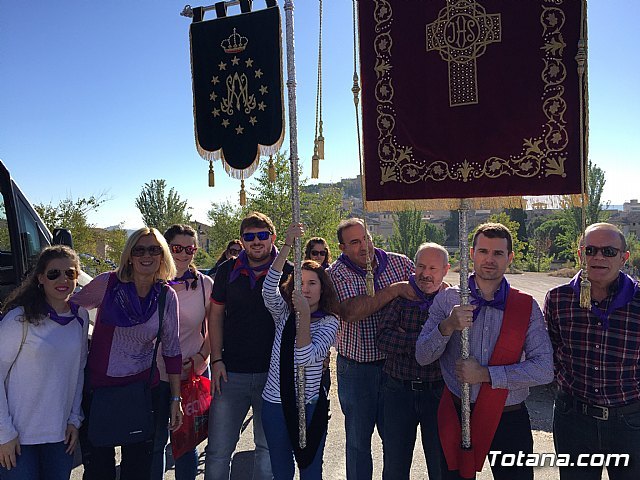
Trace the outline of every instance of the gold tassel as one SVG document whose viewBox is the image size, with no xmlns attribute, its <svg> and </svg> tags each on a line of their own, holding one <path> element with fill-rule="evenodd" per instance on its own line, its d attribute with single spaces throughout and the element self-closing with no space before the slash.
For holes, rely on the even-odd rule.
<svg viewBox="0 0 640 480">
<path fill-rule="evenodd" d="M 213 161 L 211 159 L 209 163 L 209 167 L 208 186 L 210 187 L 214 187 L 215 185 L 215 177 L 213 165 Z"/>
<path fill-rule="evenodd" d="M 274 164 L 272 155 L 271 154 L 269 158 L 268 171 L 268 178 L 271 183 L 275 182 L 276 178 L 276 172 Z"/>
<path fill-rule="evenodd" d="M 245 206 L 246 204 L 246 194 L 245 190 L 244 179 L 241 180 L 240 200 L 240 204 L 241 206 Z"/>
<path fill-rule="evenodd" d="M 325 140 L 322 133 L 322 128 L 320 125 L 320 132 L 318 136 L 316 141 L 317 145 L 317 151 L 319 159 L 323 159 L 325 158 L 324 153 L 324 140 Z M 322 122 L 320 122 L 321 126 Z"/>
<path fill-rule="evenodd" d="M 580 291 L 580 308 L 591 309 L 591 283 L 588 279 L 586 269 L 583 269 L 581 274 Z"/>
<path fill-rule="evenodd" d="M 315 179 L 319 178 L 319 157 L 315 153 L 312 157 L 312 161 L 311 178 Z"/>
</svg>

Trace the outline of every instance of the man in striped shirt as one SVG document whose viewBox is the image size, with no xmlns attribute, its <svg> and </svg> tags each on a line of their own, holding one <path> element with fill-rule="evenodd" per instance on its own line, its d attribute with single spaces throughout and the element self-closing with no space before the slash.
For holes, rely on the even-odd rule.
<svg viewBox="0 0 640 480">
<path fill-rule="evenodd" d="M 629 465 L 607 465 L 610 480 L 640 479 L 640 293 L 637 282 L 621 271 L 630 254 L 623 234 L 616 226 L 606 223 L 597 223 L 588 227 L 580 244 L 578 254 L 586 263 L 591 295 L 591 309 L 580 308 L 580 272 L 567 284 L 556 287 L 547 293 L 544 312 L 553 347 L 556 378 L 559 389 L 554 407 L 553 431 L 556 450 L 558 454 L 570 454 L 573 466 L 560 467 L 560 479 L 600 480 L 603 467 L 576 466 L 579 454 L 630 454 Z"/>
<path fill-rule="evenodd" d="M 383 440 L 383 405 L 382 372 L 385 355 L 376 347 L 376 333 L 384 307 L 398 296 L 417 301 L 415 293 L 407 281 L 414 272 L 413 262 L 405 256 L 374 248 L 371 237 L 362 220 L 357 217 L 342 221 L 338 226 L 337 233 L 341 255 L 328 269 L 340 301 L 341 317 L 337 348 L 338 352 L 337 367 L 339 401 L 345 418 L 347 479 L 372 479 L 371 436 L 376 425 Z M 373 269 L 376 296 L 367 296 L 366 277 L 367 252 Z"/>
</svg>

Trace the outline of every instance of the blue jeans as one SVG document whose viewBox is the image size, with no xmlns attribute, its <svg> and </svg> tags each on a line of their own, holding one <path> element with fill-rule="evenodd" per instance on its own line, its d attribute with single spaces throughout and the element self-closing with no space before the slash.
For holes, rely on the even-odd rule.
<svg viewBox="0 0 640 480">
<path fill-rule="evenodd" d="M 62 441 L 57 443 L 52 443 L 32 445 L 21 445 L 21 454 L 17 456 L 16 467 L 10 470 L 0 467 L 0 475 L 3 480 L 69 480 L 73 464 L 74 456 L 66 453 L 65 450 L 68 447 Z"/>
<path fill-rule="evenodd" d="M 371 452 L 371 438 L 375 426 L 383 442 L 383 450 L 384 446 L 383 418 L 384 414 L 383 401 L 383 379 L 382 368 L 384 361 L 365 363 L 356 362 L 338 354 L 337 361 L 338 395 L 341 407 L 345 417 L 346 449 L 346 462 L 347 480 L 372 479 L 373 467 Z"/>
<path fill-rule="evenodd" d="M 171 395 L 170 386 L 168 382 L 161 381 L 159 385 L 161 400 L 156 419 L 156 430 L 154 440 L 154 447 L 151 480 L 163 480 L 166 466 L 166 457 L 165 452 L 169 435 L 168 424 L 170 420 L 170 401 Z M 197 448 L 184 454 L 175 460 L 175 476 L 176 480 L 195 480 L 197 473 L 197 467 L 198 457 Z"/>
<path fill-rule="evenodd" d="M 441 480 L 441 461 L 440 444 L 437 425 L 437 412 L 444 385 L 444 381 L 432 382 L 418 382 L 413 385 L 385 374 L 384 399 L 384 435 L 385 439 L 383 480 L 409 479 L 418 425 L 420 425 L 423 449 L 427 463 L 429 480 Z"/>
<path fill-rule="evenodd" d="M 265 434 L 269 448 L 269 452 L 274 480 L 293 480 L 295 471 L 293 449 L 286 425 L 282 405 L 263 400 L 263 413 L 262 420 Z M 310 466 L 300 471 L 300 480 L 322 480 L 322 463 L 324 447 L 326 439 L 326 431 Z M 309 425 L 317 403 L 306 404 L 306 415 L 307 425 Z"/>
<path fill-rule="evenodd" d="M 253 479 L 260 480 L 270 480 L 272 476 L 270 459 L 262 423 L 262 394 L 267 378 L 267 373 L 239 373 L 227 372 L 228 379 L 226 383 L 222 380 L 221 393 L 214 396 L 210 409 L 209 426 L 209 441 L 206 452 L 205 467 L 205 480 L 229 480 L 231 459 L 239 439 L 241 427 L 251 406 L 253 413 L 253 424 L 255 451 L 253 474 Z"/>
<path fill-rule="evenodd" d="M 630 455 L 629 466 L 609 466 L 607 469 L 610 480 L 635 480 L 640 479 L 640 412 L 620 415 L 611 415 L 608 420 L 600 420 L 593 417 L 576 412 L 571 401 L 560 391 L 554 404 L 553 425 L 554 443 L 557 454 L 571 454 L 571 462 L 576 462 L 579 454 L 596 454 L 625 453 Z M 579 467 L 560 467 L 560 480 L 600 480 L 602 473 L 602 467 Z"/>
</svg>

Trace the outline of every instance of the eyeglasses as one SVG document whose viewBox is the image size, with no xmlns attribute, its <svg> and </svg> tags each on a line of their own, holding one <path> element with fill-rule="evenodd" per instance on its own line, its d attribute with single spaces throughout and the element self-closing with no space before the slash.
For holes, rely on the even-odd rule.
<svg viewBox="0 0 640 480">
<path fill-rule="evenodd" d="M 587 256 L 595 256 L 598 252 L 602 252 L 603 257 L 616 257 L 619 253 L 621 249 L 614 247 L 610 246 L 598 247 L 592 245 L 584 247 L 584 251 Z"/>
<path fill-rule="evenodd" d="M 198 247 L 194 246 L 184 246 L 177 244 L 170 244 L 170 249 L 173 254 L 177 254 L 182 253 L 183 249 L 187 254 L 188 255 L 193 255 L 198 249 Z"/>
<path fill-rule="evenodd" d="M 254 240 L 256 236 L 257 236 L 259 240 L 263 241 L 268 239 L 271 235 L 271 232 L 267 231 L 261 231 L 259 232 L 243 233 L 242 236 L 243 240 L 247 242 L 250 242 Z"/>
<path fill-rule="evenodd" d="M 228 252 L 233 255 L 234 255 L 238 256 L 241 251 L 241 249 L 237 249 L 233 248 L 231 249 L 229 249 Z"/>
<path fill-rule="evenodd" d="M 140 246 L 136 246 L 132 248 L 131 252 L 131 256 L 137 257 L 141 257 L 147 254 L 151 256 L 156 256 L 160 255 L 164 252 L 161 246 L 153 245 L 148 247 Z"/>
<path fill-rule="evenodd" d="M 63 273 L 70 280 L 76 280 L 79 275 L 78 271 L 75 269 L 67 269 L 63 271 L 58 269 L 47 270 L 46 275 L 47 279 L 52 281 L 58 279 Z"/>
<path fill-rule="evenodd" d="M 325 256 L 327 255 L 327 251 L 325 250 L 319 251 L 315 250 L 313 250 L 310 252 L 312 256 Z"/>
</svg>

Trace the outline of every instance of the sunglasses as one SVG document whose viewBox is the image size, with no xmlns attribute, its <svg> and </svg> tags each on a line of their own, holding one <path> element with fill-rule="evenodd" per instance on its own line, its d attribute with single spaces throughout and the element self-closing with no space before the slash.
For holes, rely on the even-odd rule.
<svg viewBox="0 0 640 480">
<path fill-rule="evenodd" d="M 78 271 L 75 269 L 68 269 L 64 270 L 56 269 L 52 269 L 47 271 L 45 275 L 48 279 L 52 281 L 58 279 L 63 273 L 70 280 L 76 280 L 79 275 Z"/>
<path fill-rule="evenodd" d="M 259 231 L 261 232 L 249 233 L 243 233 L 242 236 L 243 240 L 247 242 L 250 242 L 254 240 L 256 236 L 257 236 L 260 241 L 262 241 L 266 240 L 271 236 L 271 232 L 267 231 Z"/>
<path fill-rule="evenodd" d="M 595 256 L 600 251 L 604 257 L 616 257 L 619 253 L 621 249 L 610 246 L 599 247 L 593 246 L 584 246 L 584 251 L 587 256 Z"/>
<path fill-rule="evenodd" d="M 326 256 L 327 254 L 328 253 L 324 250 L 321 251 L 313 250 L 310 252 L 312 256 Z"/>
<path fill-rule="evenodd" d="M 163 249 L 159 246 L 153 245 L 148 247 L 140 246 L 136 246 L 132 248 L 131 252 L 131 256 L 137 257 L 141 257 L 147 254 L 151 256 L 157 256 L 163 254 Z"/>
<path fill-rule="evenodd" d="M 193 255 L 198 249 L 198 247 L 194 246 L 184 246 L 177 244 L 171 244 L 170 247 L 171 253 L 176 254 L 182 253 L 183 249 L 188 255 Z"/>
<path fill-rule="evenodd" d="M 241 249 L 231 249 L 227 250 L 233 255 L 234 255 L 238 256 L 241 251 Z"/>
</svg>

